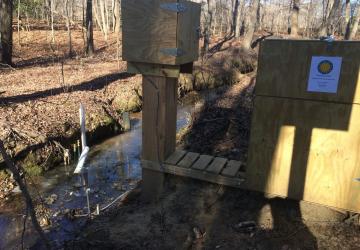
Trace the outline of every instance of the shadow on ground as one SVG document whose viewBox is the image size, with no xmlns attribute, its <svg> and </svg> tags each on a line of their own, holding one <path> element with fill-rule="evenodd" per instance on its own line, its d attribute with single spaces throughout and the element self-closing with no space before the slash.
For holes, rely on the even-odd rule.
<svg viewBox="0 0 360 250">
<path fill-rule="evenodd" d="M 5 97 L 0 98 L 0 104 L 4 105 L 14 103 L 23 103 L 29 101 L 33 101 L 37 99 L 44 98 L 51 96 L 60 95 L 58 94 L 68 93 L 80 91 L 95 91 L 103 88 L 113 82 L 131 77 L 134 75 L 124 72 L 119 73 L 114 73 L 95 78 L 89 81 L 86 81 L 79 84 L 66 87 L 61 87 L 44 90 L 29 94 L 24 94 L 15 96 Z"/>
</svg>

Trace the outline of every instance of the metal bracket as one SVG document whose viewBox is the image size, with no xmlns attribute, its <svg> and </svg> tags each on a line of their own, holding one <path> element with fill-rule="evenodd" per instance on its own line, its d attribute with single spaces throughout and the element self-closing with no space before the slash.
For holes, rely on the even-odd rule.
<svg viewBox="0 0 360 250">
<path fill-rule="evenodd" d="M 327 42 L 327 49 L 328 51 L 332 50 L 333 44 L 334 40 L 335 42 L 335 37 L 332 35 L 325 37 L 321 37 L 320 40 L 323 41 Z"/>
<path fill-rule="evenodd" d="M 164 54 L 176 57 L 179 57 L 185 54 L 185 51 L 181 49 L 177 48 L 162 48 L 164 49 L 160 49 L 160 52 Z"/>
<path fill-rule="evenodd" d="M 187 10 L 187 6 L 186 8 L 185 4 L 181 3 L 164 3 L 160 5 L 160 9 L 161 8 L 165 10 L 171 11 L 179 13 L 185 12 Z"/>
</svg>

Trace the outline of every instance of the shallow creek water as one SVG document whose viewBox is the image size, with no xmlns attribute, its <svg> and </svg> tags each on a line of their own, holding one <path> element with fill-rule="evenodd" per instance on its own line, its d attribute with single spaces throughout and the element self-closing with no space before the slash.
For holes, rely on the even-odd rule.
<svg viewBox="0 0 360 250">
<path fill-rule="evenodd" d="M 128 132 L 119 135 L 90 148 L 90 153 L 86 165 L 88 169 L 88 177 L 90 190 L 90 202 L 92 211 L 97 204 L 102 208 L 109 204 L 117 197 L 128 190 L 134 187 L 141 178 L 141 144 L 142 130 L 141 113 L 132 115 L 131 120 L 132 129 Z M 78 186 L 80 185 L 79 177 L 72 174 L 76 164 L 67 167 L 63 166 L 59 166 L 49 171 L 43 176 L 36 179 L 36 185 L 31 185 L 30 188 L 33 198 L 39 195 L 45 199 L 48 204 L 51 226 L 45 231 L 54 244 L 60 247 L 66 240 L 73 239 L 77 232 L 79 232 L 86 221 L 85 217 L 73 220 L 63 214 L 69 214 L 69 211 L 76 211 L 81 214 L 86 214 L 87 210 L 87 202 L 84 189 Z M 0 210 L 0 250 L 5 249 L 21 249 L 21 236 L 23 228 L 24 216 L 25 211 L 21 197 L 18 193 L 4 208 Z M 178 108 L 177 129 L 181 129 L 189 123 L 189 114 L 192 110 L 194 105 L 183 105 Z M 29 221 L 28 221 L 24 237 L 25 246 L 33 245 L 37 240 L 37 234 L 33 230 Z M 53 199 L 49 202 L 47 198 L 52 196 Z"/>
</svg>

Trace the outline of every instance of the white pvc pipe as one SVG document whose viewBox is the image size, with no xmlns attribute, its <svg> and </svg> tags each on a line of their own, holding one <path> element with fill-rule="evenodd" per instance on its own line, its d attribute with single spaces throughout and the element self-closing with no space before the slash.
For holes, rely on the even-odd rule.
<svg viewBox="0 0 360 250">
<path fill-rule="evenodd" d="M 86 146 L 83 150 L 80 156 L 77 166 L 74 171 L 74 174 L 79 174 L 83 172 L 83 168 L 87 157 L 90 149 Z"/>
<path fill-rule="evenodd" d="M 85 110 L 82 104 L 80 104 L 79 114 L 80 116 L 80 124 L 81 134 L 82 150 L 84 150 L 87 145 L 86 138 L 86 123 Z"/>
</svg>

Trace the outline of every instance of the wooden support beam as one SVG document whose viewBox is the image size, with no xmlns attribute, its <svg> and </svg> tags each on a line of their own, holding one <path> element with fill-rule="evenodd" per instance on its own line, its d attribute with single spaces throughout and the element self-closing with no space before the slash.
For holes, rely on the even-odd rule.
<svg viewBox="0 0 360 250">
<path fill-rule="evenodd" d="M 161 173 L 166 173 L 179 176 L 188 177 L 217 184 L 234 187 L 238 188 L 242 187 L 245 180 L 243 174 L 239 173 L 240 177 L 230 177 L 224 176 L 217 174 L 210 173 L 206 171 L 201 171 L 191 168 L 185 168 L 173 165 L 167 164 L 161 165 L 155 162 L 147 161 L 142 161 L 143 168 L 143 172 L 144 170 L 155 171 Z"/>
<path fill-rule="evenodd" d="M 173 78 L 158 76 L 150 76 L 144 75 L 143 79 L 143 149 L 142 156 L 143 160 L 156 162 L 160 164 L 175 151 L 176 139 L 177 96 L 177 78 Z M 147 169 L 143 169 L 143 197 L 145 200 L 152 201 L 158 198 L 163 188 L 164 174 Z"/>
<path fill-rule="evenodd" d="M 127 72 L 129 73 L 138 74 L 142 74 L 148 76 L 160 76 L 172 78 L 178 78 L 180 74 L 180 66 L 176 65 L 171 65 L 153 64 L 145 63 L 131 62 L 127 62 Z"/>
<path fill-rule="evenodd" d="M 131 74 L 141 74 L 151 76 L 160 76 L 174 78 L 178 78 L 180 75 L 180 73 L 191 74 L 193 73 L 193 63 L 189 63 L 180 65 L 175 65 L 153 64 L 147 63 L 131 62 L 127 62 L 127 72 Z"/>
</svg>

